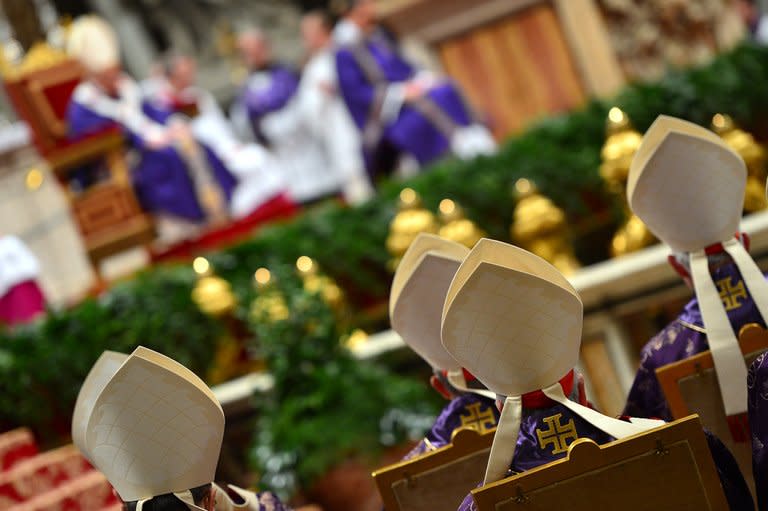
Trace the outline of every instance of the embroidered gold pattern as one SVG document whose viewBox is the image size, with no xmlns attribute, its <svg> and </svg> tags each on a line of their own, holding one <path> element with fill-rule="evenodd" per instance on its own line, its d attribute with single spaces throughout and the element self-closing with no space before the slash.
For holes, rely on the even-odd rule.
<svg viewBox="0 0 768 511">
<path fill-rule="evenodd" d="M 468 405 L 464 408 L 468 412 L 467 416 L 463 414 L 459 417 L 461 418 L 461 424 L 459 428 L 468 428 L 473 429 L 482 434 L 491 430 L 496 427 L 496 419 L 491 408 L 487 407 L 483 410 L 481 409 L 482 403 L 477 402 Z"/>
<path fill-rule="evenodd" d="M 716 282 L 717 287 L 720 292 L 720 297 L 723 303 L 725 310 L 728 311 L 739 308 L 743 304 L 738 300 L 741 298 L 746 300 L 748 297 L 743 281 L 739 280 L 735 286 L 732 285 L 730 276 Z"/>
<path fill-rule="evenodd" d="M 552 445 L 553 449 L 551 454 L 558 454 L 566 452 L 570 443 L 578 439 L 578 436 L 573 419 L 564 424 L 561 422 L 562 414 L 558 414 L 542 419 L 547 426 L 546 430 L 536 429 L 539 445 L 542 450 L 546 450 L 547 446 Z"/>
</svg>

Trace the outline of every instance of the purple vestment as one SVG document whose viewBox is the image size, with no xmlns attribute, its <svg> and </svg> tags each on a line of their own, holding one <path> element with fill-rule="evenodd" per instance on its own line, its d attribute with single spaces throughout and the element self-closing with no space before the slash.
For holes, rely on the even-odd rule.
<svg viewBox="0 0 768 511">
<path fill-rule="evenodd" d="M 299 85 L 299 77 L 290 67 L 280 64 L 273 64 L 256 71 L 250 76 L 241 90 L 234 106 L 233 120 L 237 125 L 244 122 L 237 117 L 246 116 L 249 127 L 256 140 L 268 145 L 271 143 L 261 126 L 262 121 L 268 114 L 282 110 L 295 94 Z M 245 128 L 238 126 L 241 131 Z"/>
<path fill-rule="evenodd" d="M 499 417 L 499 413 L 494 400 L 471 393 L 464 393 L 454 398 L 446 405 L 437 418 L 431 429 L 415 448 L 406 455 L 403 459 L 409 459 L 429 451 L 443 447 L 451 442 L 453 433 L 460 428 L 471 428 L 483 432 L 496 427 Z"/>
<path fill-rule="evenodd" d="M 450 149 L 450 131 L 456 127 L 467 126 L 473 124 L 472 115 L 455 84 L 447 80 L 442 80 L 431 85 L 423 98 L 413 103 L 405 102 L 390 109 L 397 85 L 402 85 L 416 77 L 418 73 L 402 56 L 393 41 L 380 31 L 376 31 L 367 38 L 340 48 L 336 54 L 336 65 L 341 93 L 356 124 L 363 134 L 363 149 L 369 172 L 375 172 L 377 153 L 385 146 L 411 154 L 423 166 L 447 154 Z"/>
<path fill-rule="evenodd" d="M 656 376 L 655 369 L 686 358 L 709 349 L 697 300 L 693 298 L 686 306 L 678 318 L 663 329 L 646 344 L 641 353 L 641 362 L 626 403 L 624 414 L 629 416 L 651 418 L 672 419 L 665 397 Z M 724 297 L 724 304 L 733 329 L 737 334 L 742 326 L 749 323 L 765 324 L 756 306 L 751 298 L 738 270 L 732 262 L 718 268 L 712 272 L 712 278 Z"/>
<path fill-rule="evenodd" d="M 768 511 L 768 353 L 763 353 L 752 363 L 748 373 L 748 397 L 750 430 L 752 437 L 753 459 L 753 472 L 757 493 L 759 511 Z"/>
<path fill-rule="evenodd" d="M 205 214 L 197 199 L 195 187 L 186 165 L 175 149 L 170 146 L 155 148 L 149 144 L 146 134 L 132 125 L 119 123 L 115 118 L 99 113 L 86 102 L 78 98 L 93 99 L 95 94 L 92 87 L 87 93 L 79 94 L 77 89 L 68 107 L 67 116 L 70 138 L 75 139 L 118 125 L 123 128 L 128 144 L 137 154 L 137 161 L 132 167 L 132 180 L 137 197 L 144 209 L 157 213 L 164 213 L 194 221 L 201 221 L 205 219 Z M 235 180 L 220 164 L 210 166 L 227 199 L 231 196 Z M 149 120 L 162 115 L 144 103 L 142 114 Z M 210 162 L 213 155 L 206 148 L 206 153 Z M 80 87 L 89 86 L 82 83 Z"/>
</svg>

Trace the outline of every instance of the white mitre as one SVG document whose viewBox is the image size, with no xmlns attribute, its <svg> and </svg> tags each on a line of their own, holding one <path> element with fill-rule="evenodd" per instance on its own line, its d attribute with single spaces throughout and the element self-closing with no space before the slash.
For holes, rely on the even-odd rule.
<svg viewBox="0 0 768 511">
<path fill-rule="evenodd" d="M 469 253 L 469 249 L 462 245 L 433 234 L 421 233 L 413 241 L 401 260 L 394 276 L 389 299 L 389 309 L 392 328 L 401 336 L 404 342 L 437 371 L 446 371 L 448 382 L 459 390 L 484 395 L 493 399 L 495 395 L 488 391 L 469 388 L 460 365 L 441 344 L 441 320 L 443 304 L 451 282 L 462 261 Z"/>
<path fill-rule="evenodd" d="M 139 346 L 130 356 L 109 352 L 104 353 L 91 370 L 78 396 L 72 426 L 73 440 L 85 457 L 104 474 L 125 502 L 138 501 L 137 510 L 148 500 L 162 494 L 173 493 L 191 509 L 201 509 L 195 505 L 189 489 L 213 482 L 223 437 L 225 418 L 219 402 L 201 379 L 181 364 L 157 352 Z"/>
<path fill-rule="evenodd" d="M 67 40 L 67 51 L 72 57 L 77 59 L 88 71 L 97 73 L 120 64 L 120 52 L 118 38 L 113 28 L 103 19 L 94 15 L 86 15 L 78 18 L 72 25 Z"/>
<path fill-rule="evenodd" d="M 442 341 L 449 353 L 492 391 L 506 397 L 486 470 L 485 484 L 504 478 L 514 456 L 522 415 L 522 395 L 540 390 L 549 398 L 565 406 L 599 429 L 616 438 L 624 438 L 663 423 L 649 420 L 640 425 L 608 417 L 568 399 L 559 382 L 578 362 L 583 316 L 582 302 L 574 288 L 556 268 L 536 255 L 514 246 L 483 238 L 475 246 L 458 269 L 447 294 L 442 315 Z"/>
<path fill-rule="evenodd" d="M 746 366 L 736 338 L 716 287 L 710 274 L 705 248 L 720 243 L 737 266 L 755 304 L 763 317 L 768 318 L 768 285 L 758 267 L 742 245 L 734 236 L 738 232 L 742 212 L 747 173 L 743 159 L 716 134 L 695 124 L 668 116 L 659 116 L 646 133 L 630 168 L 627 189 L 628 200 L 632 210 L 658 238 L 667 243 L 675 251 L 690 254 L 690 274 L 699 304 L 726 412 L 730 416 L 747 412 Z"/>
</svg>

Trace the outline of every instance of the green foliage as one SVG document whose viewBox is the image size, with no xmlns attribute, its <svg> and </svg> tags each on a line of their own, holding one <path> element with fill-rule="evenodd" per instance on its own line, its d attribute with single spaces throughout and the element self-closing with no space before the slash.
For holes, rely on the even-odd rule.
<svg viewBox="0 0 768 511">
<path fill-rule="evenodd" d="M 135 279 L 117 286 L 98 300 L 90 299 L 67 311 L 51 311 L 42 321 L 6 332 L 0 332 L 0 423 L 7 425 L 27 425 L 35 428 L 38 434 L 48 438 L 68 434 L 72 409 L 81 384 L 94 362 L 105 349 L 128 353 L 140 344 L 172 356 L 199 374 L 203 375 L 213 354 L 215 343 L 222 330 L 218 323 L 203 315 L 191 301 L 190 294 L 195 279 L 191 269 L 169 267 L 140 275 Z"/>
<path fill-rule="evenodd" d="M 252 458 L 255 467 L 262 476 L 262 485 L 286 496 L 293 494 L 297 487 L 307 488 L 330 468 L 350 456 L 373 456 L 382 446 L 380 424 L 383 418 L 394 410 L 416 417 L 433 417 L 436 410 L 427 385 L 396 375 L 373 363 L 355 360 L 340 341 L 346 332 L 340 331 L 336 316 L 320 295 L 306 292 L 291 267 L 279 266 L 273 268 L 274 284 L 253 299 L 259 300 L 269 294 L 282 297 L 291 312 L 287 318 L 275 320 L 265 311 L 250 318 L 258 349 L 265 359 L 275 380 L 274 392 L 256 398 L 260 412 Z M 389 438 L 390 444 L 398 439 Z"/>
<path fill-rule="evenodd" d="M 354 361 L 338 343 L 342 324 L 353 326 L 361 308 L 386 299 L 391 276 L 386 269 L 385 241 L 401 183 L 390 182 L 368 203 L 353 209 L 329 202 L 291 220 L 264 228 L 247 241 L 210 255 L 215 270 L 231 283 L 243 309 L 253 300 L 252 275 L 256 268 L 266 265 L 276 273 L 292 314 L 285 321 L 267 322 L 248 317 L 246 309 L 237 312 L 247 320 L 277 382 L 273 393 L 261 397 L 260 424 L 252 456 L 269 486 L 286 490 L 298 484 L 306 486 L 342 455 L 374 452 L 384 441 L 395 441 L 391 432 L 382 431 L 382 424 L 431 411 L 422 385 L 397 378 L 376 365 Z M 658 114 L 665 113 L 707 125 L 714 112 L 725 112 L 764 141 L 768 138 L 768 48 L 745 45 L 699 69 L 673 72 L 658 83 L 630 85 L 612 102 L 592 101 L 579 111 L 546 119 L 504 144 L 496 156 L 467 162 L 445 161 L 406 182 L 420 193 L 426 207 L 435 210 L 441 198 L 454 198 L 470 217 L 492 237 L 507 241 L 515 203 L 510 190 L 520 176 L 534 180 L 542 192 L 561 206 L 579 233 L 575 249 L 584 264 L 607 258 L 607 242 L 619 219 L 615 200 L 606 193 L 598 174 L 606 113 L 614 103 L 626 111 L 639 131 L 644 131 Z M 104 349 L 128 352 L 140 343 L 167 354 L 202 375 L 210 363 L 223 326 L 201 314 L 189 298 L 195 279 L 188 268 L 159 266 L 114 289 L 99 300 L 88 300 L 68 311 L 52 311 L 46 319 L 33 325 L 0 333 L 0 426 L 26 425 L 35 427 L 38 433 L 66 433 L 76 393 L 89 368 Z M 343 289 L 355 307 L 349 321 L 340 323 L 319 297 L 305 294 L 290 267 L 299 255 L 310 255 Z M 397 410 L 398 406 L 416 406 L 416 410 Z"/>
</svg>

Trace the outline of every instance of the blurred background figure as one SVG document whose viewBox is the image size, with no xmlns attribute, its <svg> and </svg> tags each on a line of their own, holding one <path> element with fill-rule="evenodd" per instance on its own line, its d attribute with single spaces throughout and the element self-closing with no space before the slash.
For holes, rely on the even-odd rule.
<svg viewBox="0 0 768 511">
<path fill-rule="evenodd" d="M 735 0 L 736 7 L 748 31 L 756 42 L 763 44 L 768 44 L 768 16 L 762 12 L 756 0 Z"/>
<path fill-rule="evenodd" d="M 277 162 L 267 150 L 257 143 L 242 144 L 236 136 L 232 127 L 212 95 L 207 91 L 197 86 L 197 67 L 194 58 L 180 53 L 169 52 L 161 61 L 156 75 L 144 81 L 142 85 L 143 93 L 155 120 L 164 124 L 180 123 L 188 126 L 194 139 L 209 153 L 209 159 L 222 166 L 238 180 L 232 191 L 229 209 L 230 215 L 237 220 L 257 211 L 260 206 L 285 192 L 285 185 Z"/>
<path fill-rule="evenodd" d="M 307 204 L 338 194 L 339 179 L 332 169 L 320 139 L 312 134 L 312 128 L 305 120 L 296 95 L 299 88 L 299 75 L 288 66 L 274 61 L 270 44 L 266 36 L 258 29 L 248 29 L 238 36 L 237 46 L 242 60 L 250 73 L 231 110 L 231 118 L 239 134 L 246 140 L 258 141 L 270 149 L 280 164 L 291 198 L 298 203 Z"/>
<path fill-rule="evenodd" d="M 138 85 L 122 72 L 117 39 L 111 26 L 97 16 L 85 16 L 77 20 L 72 27 L 68 44 L 69 53 L 81 61 L 88 77 L 75 88 L 67 114 L 70 138 L 78 138 L 115 126 L 121 127 L 125 131 L 129 145 L 136 151 L 137 162 L 132 171 L 133 184 L 143 208 L 156 214 L 160 239 L 165 242 L 172 242 L 195 235 L 199 227 L 207 223 L 220 223 L 228 217 L 227 206 L 237 181 L 209 150 L 202 151 L 194 141 L 186 124 L 182 122 L 163 123 L 163 114 L 144 102 Z"/>
<path fill-rule="evenodd" d="M 0 328 L 4 325 L 11 326 L 32 321 L 45 311 L 45 298 L 37 283 L 37 279 L 40 271 L 37 259 L 17 236 L 0 236 Z"/>
<path fill-rule="evenodd" d="M 373 195 L 373 188 L 365 172 L 360 136 L 338 91 L 338 84 L 334 60 L 332 35 L 333 23 L 327 11 L 315 10 L 304 15 L 301 22 L 301 33 L 308 59 L 303 71 L 297 95 L 298 107 L 302 117 L 313 137 L 319 141 L 327 157 L 331 168 L 338 176 L 343 196 L 348 203 L 361 203 Z"/>
<path fill-rule="evenodd" d="M 489 131 L 475 120 L 456 85 L 448 79 L 430 72 L 416 69 L 404 59 L 395 41 L 377 25 L 376 6 L 374 0 L 345 0 L 337 2 L 336 9 L 343 17 L 343 21 L 335 36 L 341 46 L 335 54 L 340 90 L 350 112 L 362 135 L 366 165 L 372 176 L 391 170 L 393 163 L 393 152 L 411 154 L 422 167 L 450 154 L 464 159 L 495 152 L 496 145 Z"/>
</svg>

